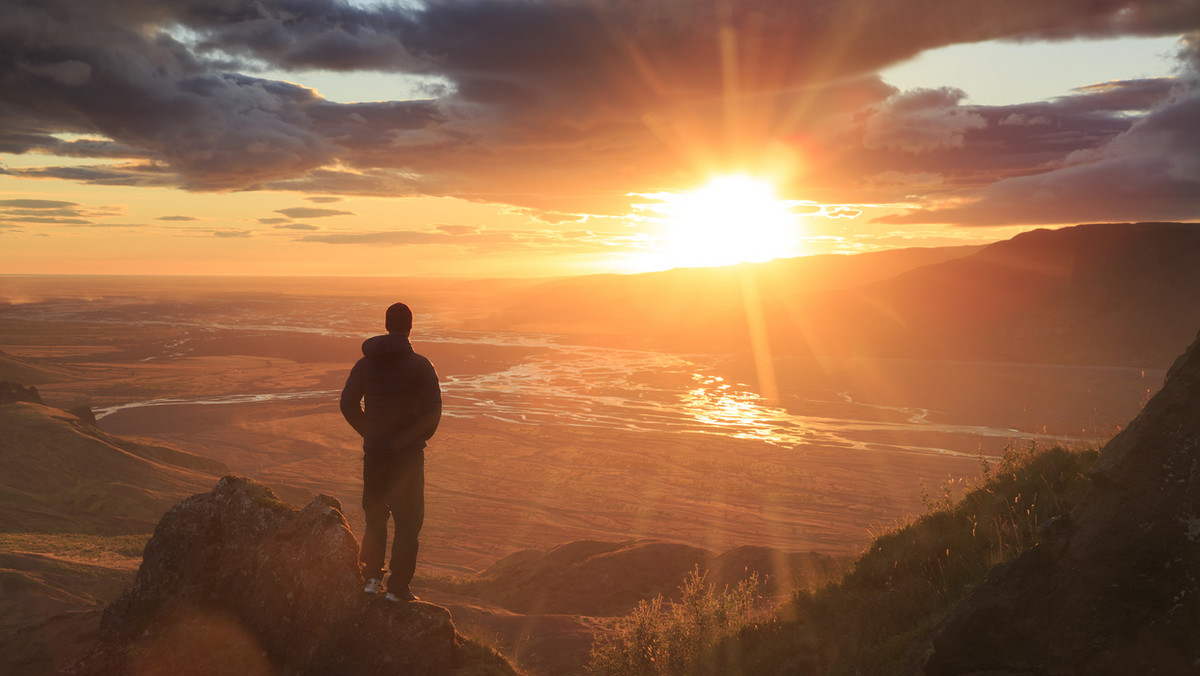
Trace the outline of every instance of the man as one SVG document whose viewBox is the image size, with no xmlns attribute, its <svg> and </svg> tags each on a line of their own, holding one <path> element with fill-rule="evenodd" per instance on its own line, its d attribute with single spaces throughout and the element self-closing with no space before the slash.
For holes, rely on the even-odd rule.
<svg viewBox="0 0 1200 676">
<path fill-rule="evenodd" d="M 424 447 L 438 426 L 441 415 L 441 395 L 436 372 L 428 359 L 414 352 L 409 340 L 412 323 L 412 311 L 402 302 L 387 308 L 385 319 L 387 334 L 369 338 L 362 345 L 363 356 L 352 368 L 340 397 L 340 408 L 346 420 L 363 438 L 363 507 L 367 521 L 360 554 L 366 580 L 365 593 L 375 595 L 383 593 L 383 567 L 390 515 L 396 525 L 391 553 L 386 599 L 390 601 L 417 601 L 409 587 L 415 570 L 419 535 L 424 515 Z"/>
</svg>

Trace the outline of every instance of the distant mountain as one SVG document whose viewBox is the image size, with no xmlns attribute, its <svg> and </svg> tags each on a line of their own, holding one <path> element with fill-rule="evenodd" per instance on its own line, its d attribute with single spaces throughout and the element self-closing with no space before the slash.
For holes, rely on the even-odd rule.
<svg viewBox="0 0 1200 676">
<path fill-rule="evenodd" d="M 893 279 L 833 294 L 804 309 L 811 321 L 809 334 L 816 336 L 817 351 L 825 354 L 1120 365 L 1165 367 L 1187 345 L 1200 326 L 1200 225 L 1175 223 L 1089 224 L 1056 230 L 1036 230 L 994 244 L 971 256 L 913 270 Z"/>
<path fill-rule="evenodd" d="M 27 401 L 0 405 L 0 494 L 0 531 L 83 533 L 112 535 L 149 532 L 168 508 L 181 498 L 206 489 L 213 481 L 227 471 L 224 464 L 160 444 L 108 434 L 70 413 Z"/>
<path fill-rule="evenodd" d="M 588 277 L 544 283 L 523 292 L 490 319 L 494 325 L 579 335 L 581 340 L 597 340 L 664 350 L 740 352 L 764 344 L 775 355 L 956 359 L 1166 367 L 1200 327 L 1200 225 L 1180 223 L 1087 224 L 1055 230 L 1036 230 L 981 248 L 911 249 L 844 256 L 811 257 L 724 268 L 676 270 L 642 275 Z"/>
<path fill-rule="evenodd" d="M 716 268 L 684 268 L 634 275 L 597 275 L 547 281 L 527 288 L 514 288 L 504 297 L 509 300 L 486 321 L 496 328 L 611 337 L 636 345 L 677 347 L 725 342 L 731 334 L 729 326 L 742 327 L 745 323 L 744 304 L 748 293 L 759 295 L 766 306 L 789 305 L 818 294 L 888 279 L 910 270 L 970 255 L 983 247 L 963 246 L 959 247 L 900 249 L 854 255 L 822 255 Z"/>
</svg>

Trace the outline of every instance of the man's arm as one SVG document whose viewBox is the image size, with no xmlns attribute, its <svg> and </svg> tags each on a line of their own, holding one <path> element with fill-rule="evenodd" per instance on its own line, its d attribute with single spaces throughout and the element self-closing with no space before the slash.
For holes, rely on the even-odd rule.
<svg viewBox="0 0 1200 676">
<path fill-rule="evenodd" d="M 362 406 L 362 401 L 364 394 L 363 380 L 359 361 L 351 370 L 340 396 L 340 409 L 345 419 L 361 436 L 365 436 L 366 428 L 366 416 Z"/>
<path fill-rule="evenodd" d="M 426 441 L 433 436 L 440 422 L 442 411 L 442 402 L 439 381 L 435 370 L 431 363 L 426 361 L 426 368 L 422 369 L 420 388 L 421 415 L 415 432 L 422 441 Z"/>
<path fill-rule="evenodd" d="M 442 402 L 438 378 L 433 365 L 426 360 L 416 374 L 418 396 L 417 401 L 418 413 L 412 419 L 412 423 L 393 440 L 393 449 L 405 449 L 416 446 L 423 447 L 425 442 L 433 436 L 439 424 L 442 411 Z"/>
</svg>

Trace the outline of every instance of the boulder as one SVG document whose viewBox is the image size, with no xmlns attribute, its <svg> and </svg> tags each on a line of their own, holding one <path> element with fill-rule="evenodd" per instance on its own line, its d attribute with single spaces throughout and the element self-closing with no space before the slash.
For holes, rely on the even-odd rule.
<svg viewBox="0 0 1200 676">
<path fill-rule="evenodd" d="M 226 476 L 208 493 L 182 500 L 161 519 L 147 547 L 133 586 L 104 611 L 100 632 L 104 644 L 71 672 L 81 674 L 188 673 L 307 674 L 452 674 L 461 656 L 461 640 L 446 609 L 426 603 L 393 603 L 363 594 L 357 543 L 336 499 L 321 494 L 300 511 L 278 500 L 268 488 L 248 479 Z M 479 673 L 512 673 L 496 665 Z"/>
<path fill-rule="evenodd" d="M 4 404 L 18 402 L 25 402 L 43 404 L 40 394 L 34 386 L 25 387 L 19 384 L 6 381 L 0 381 L 0 404 Z"/>
<path fill-rule="evenodd" d="M 934 650 L 924 666 L 927 676 L 986 674 L 993 676 L 1041 675 L 1170 674 L 1200 673 L 1200 336 L 1169 370 L 1163 387 L 1132 422 L 1101 450 L 1089 493 L 1068 518 L 1046 530 L 1043 542 L 1012 561 L 995 567 L 975 592 L 956 607 L 934 639 Z"/>
</svg>

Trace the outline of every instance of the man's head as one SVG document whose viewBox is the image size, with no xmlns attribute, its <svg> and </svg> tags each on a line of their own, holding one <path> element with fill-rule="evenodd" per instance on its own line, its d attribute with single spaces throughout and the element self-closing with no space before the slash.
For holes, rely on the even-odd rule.
<svg viewBox="0 0 1200 676">
<path fill-rule="evenodd" d="M 385 319 L 385 327 L 388 333 L 395 333 L 407 336 L 411 332 L 413 316 L 409 307 L 403 303 L 396 303 L 387 308 Z"/>
</svg>

